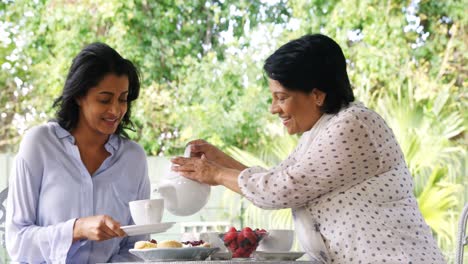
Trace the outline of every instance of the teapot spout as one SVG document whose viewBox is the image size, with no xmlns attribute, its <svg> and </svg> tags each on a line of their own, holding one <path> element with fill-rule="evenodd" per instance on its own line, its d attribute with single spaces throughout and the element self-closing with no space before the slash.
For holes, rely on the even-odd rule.
<svg viewBox="0 0 468 264">
<path fill-rule="evenodd" d="M 174 186 L 170 184 L 164 183 L 163 183 L 156 190 L 164 200 L 164 204 L 165 208 L 169 211 L 173 211 L 177 209 L 177 205 L 178 203 L 177 199 L 176 190 Z"/>
</svg>

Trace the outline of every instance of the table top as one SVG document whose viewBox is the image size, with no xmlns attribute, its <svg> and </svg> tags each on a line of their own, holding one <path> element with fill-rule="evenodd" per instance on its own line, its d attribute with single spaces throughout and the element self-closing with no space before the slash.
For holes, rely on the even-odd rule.
<svg viewBox="0 0 468 264">
<path fill-rule="evenodd" d="M 208 261 L 182 261 L 160 262 L 119 262 L 122 264 L 126 263 L 129 264 L 270 264 L 274 263 L 283 264 L 319 264 L 318 262 L 312 261 L 267 261 L 245 260 L 224 260 L 210 261 L 206 260 Z"/>
</svg>

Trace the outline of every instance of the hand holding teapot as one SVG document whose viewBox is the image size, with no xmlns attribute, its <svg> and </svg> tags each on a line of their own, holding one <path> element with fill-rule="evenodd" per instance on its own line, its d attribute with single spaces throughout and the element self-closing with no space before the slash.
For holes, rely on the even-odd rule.
<svg viewBox="0 0 468 264">
<path fill-rule="evenodd" d="M 182 176 L 176 170 L 168 171 L 165 176 L 161 181 L 161 183 L 157 190 L 158 192 L 165 201 L 165 208 L 174 215 L 181 216 L 186 216 L 191 215 L 197 212 L 207 204 L 209 197 L 211 188 L 208 184 L 204 184 Z M 184 157 L 189 158 L 190 156 L 190 144 L 184 152 Z"/>
</svg>

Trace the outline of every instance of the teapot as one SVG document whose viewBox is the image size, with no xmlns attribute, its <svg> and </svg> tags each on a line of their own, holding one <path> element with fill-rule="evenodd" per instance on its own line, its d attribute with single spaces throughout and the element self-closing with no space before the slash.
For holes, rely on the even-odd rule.
<svg viewBox="0 0 468 264">
<path fill-rule="evenodd" d="M 162 179 L 157 191 L 164 200 L 165 209 L 174 215 L 179 216 L 186 216 L 191 215 L 197 212 L 207 204 L 210 194 L 211 187 L 209 185 L 200 183 L 184 177 L 171 170 Z M 190 157 L 190 145 L 185 150 L 184 157 Z"/>
</svg>

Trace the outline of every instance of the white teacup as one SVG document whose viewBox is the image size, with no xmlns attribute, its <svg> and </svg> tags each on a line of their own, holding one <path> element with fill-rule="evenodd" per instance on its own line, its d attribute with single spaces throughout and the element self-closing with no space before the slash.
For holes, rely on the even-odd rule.
<svg viewBox="0 0 468 264">
<path fill-rule="evenodd" d="M 285 229 L 272 229 L 267 231 L 268 235 L 260 241 L 259 245 L 256 250 L 258 251 L 273 252 L 287 252 L 291 250 L 293 244 L 294 238 L 294 231 Z"/>
<path fill-rule="evenodd" d="M 136 225 L 143 225 L 160 223 L 162 219 L 164 208 L 164 199 L 147 199 L 145 200 L 138 200 L 129 202 L 129 206 L 131 215 Z"/>
</svg>

